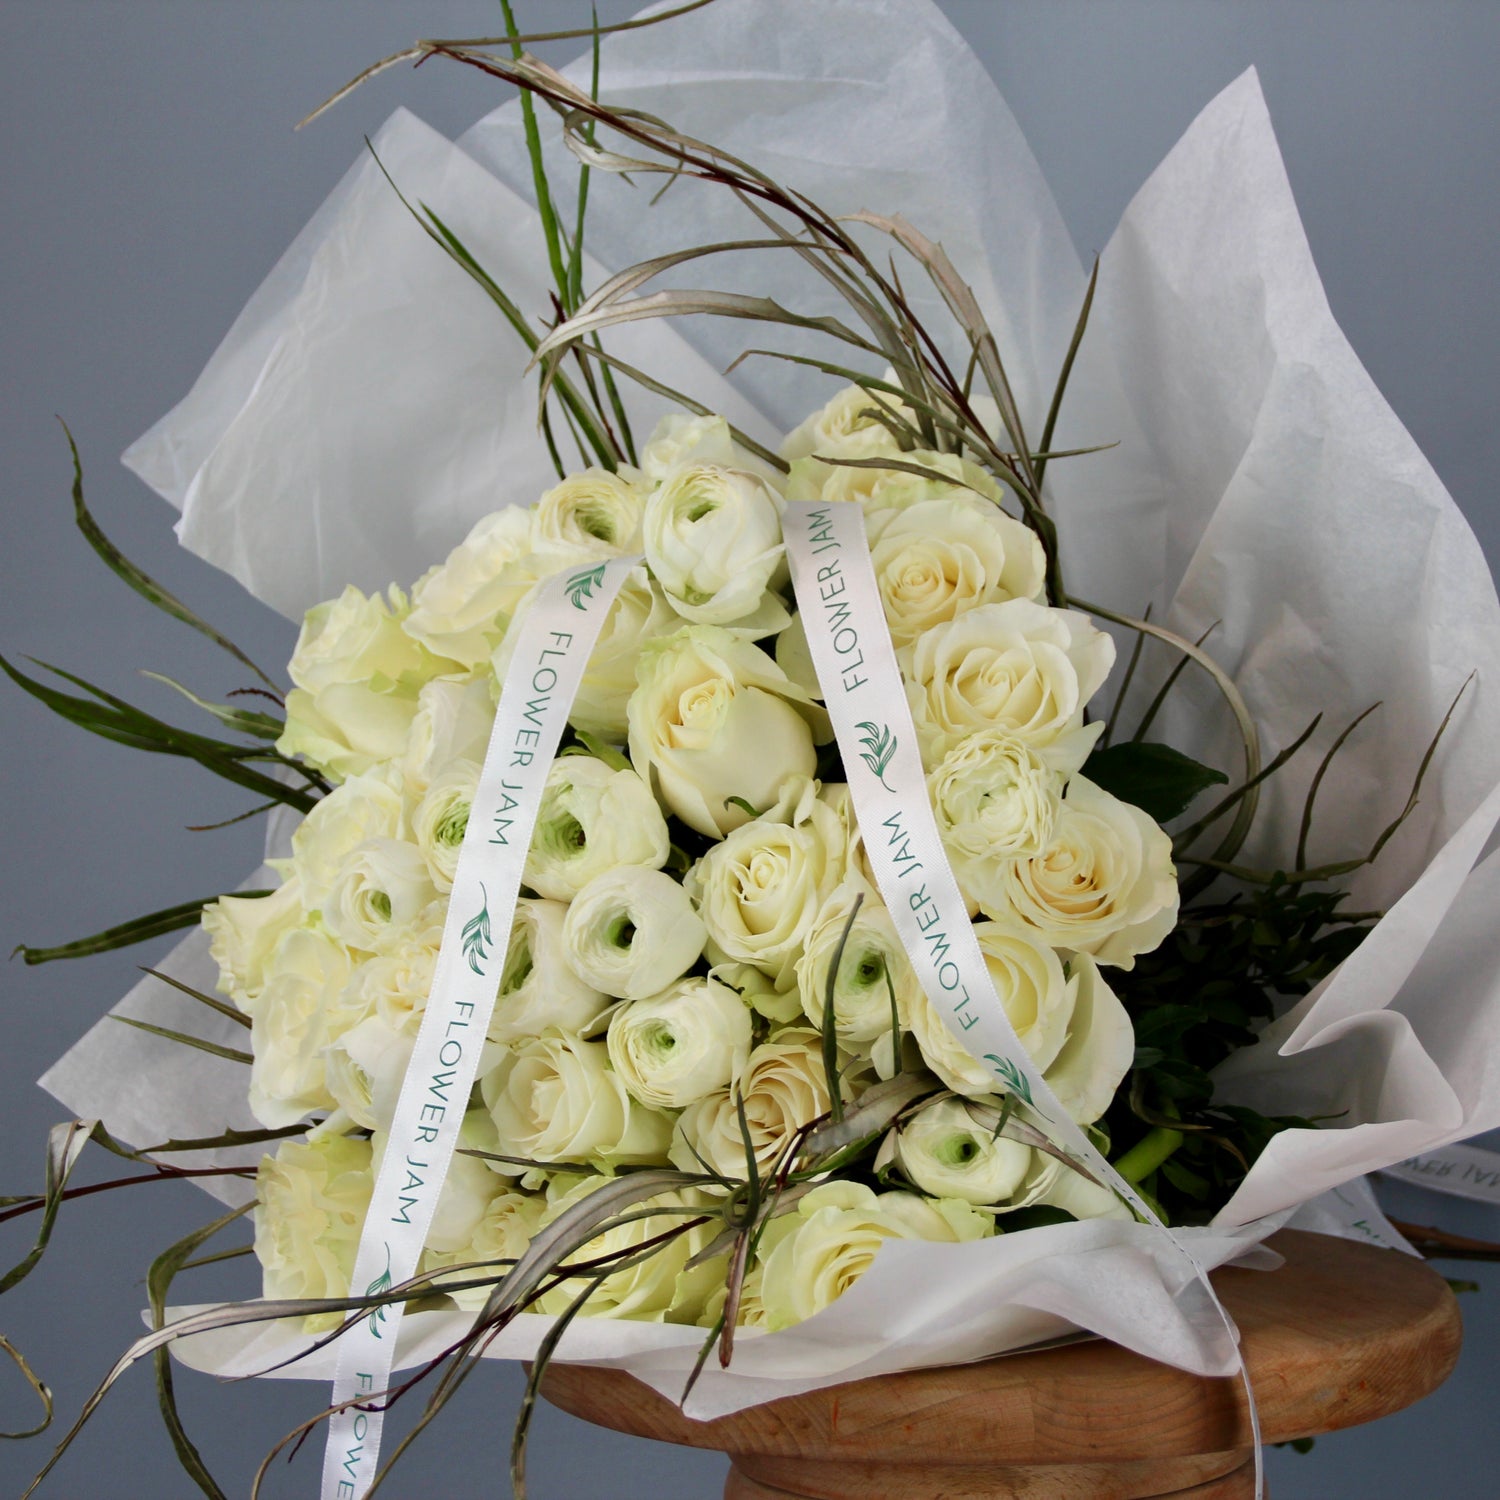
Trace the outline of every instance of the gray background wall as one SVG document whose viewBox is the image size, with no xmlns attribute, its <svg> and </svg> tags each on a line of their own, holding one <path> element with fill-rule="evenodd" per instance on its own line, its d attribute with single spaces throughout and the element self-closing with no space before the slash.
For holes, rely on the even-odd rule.
<svg viewBox="0 0 1500 1500">
<path fill-rule="evenodd" d="M 291 122 L 364 63 L 422 34 L 468 35 L 496 26 L 494 0 L 302 0 L 0 0 L 0 650 L 52 660 L 134 693 L 136 667 L 162 667 L 218 693 L 237 683 L 211 648 L 196 649 L 104 573 L 70 525 L 65 450 L 52 414 L 64 414 L 81 442 L 94 510 L 125 549 L 268 664 L 286 660 L 293 629 L 174 546 L 168 509 L 114 463 L 118 452 L 183 393 L 250 292 L 388 111 L 402 101 L 451 136 L 495 101 L 479 79 L 434 67 L 385 77 L 314 129 L 292 135 Z M 1082 251 L 1099 248 L 1131 194 L 1204 103 L 1248 64 L 1257 63 L 1331 305 L 1368 367 L 1447 483 L 1495 560 L 1500 554 L 1495 393 L 1500 387 L 1500 302 L 1494 291 L 1500 8 L 1482 0 L 943 0 L 943 7 L 982 55 L 1027 132 Z M 0 944 L 53 941 L 230 885 L 256 861 L 254 825 L 201 835 L 181 829 L 236 809 L 213 785 L 69 730 L 7 687 L 0 690 L 4 878 Z M 156 1187 L 94 1199 L 66 1213 L 48 1262 L 0 1311 L 0 1328 L 36 1359 L 66 1418 L 134 1333 L 147 1260 L 206 1215 L 195 1189 Z M 1499 1448 L 1489 1396 L 1500 1360 L 1500 1277 L 1483 1270 L 1484 1293 L 1464 1299 L 1469 1341 L 1458 1375 L 1436 1398 L 1371 1428 L 1326 1438 L 1309 1457 L 1269 1456 L 1277 1500 L 1492 1495 Z M 75 965 L 3 969 L 3 1190 L 14 1193 L 40 1182 L 42 1137 L 60 1110 L 30 1082 L 121 993 L 163 945 Z M 722 1460 L 615 1438 L 544 1411 L 533 1454 L 534 1493 L 541 1497 L 706 1497 L 719 1493 Z M 113 1395 L 53 1482 L 49 1493 L 117 1500 L 193 1493 L 175 1468 L 144 1369 Z M 243 1494 L 263 1448 L 313 1407 L 314 1388 L 274 1382 L 227 1388 L 190 1375 L 179 1380 L 185 1414 L 231 1494 Z M 495 1367 L 392 1494 L 499 1494 L 517 1372 Z M 1408 1216 L 1500 1239 L 1500 1215 L 1407 1191 L 1391 1204 Z M 4 1445 L 0 1472 L 14 1493 L 46 1442 Z M 21 1381 L 0 1370 L 0 1427 L 30 1420 Z M 582 0 L 532 1 L 522 14 L 585 22 Z M 316 1465 L 309 1456 L 269 1493 L 310 1494 Z M 25 1222 L 0 1228 L 7 1264 L 28 1242 Z M 633 6 L 601 0 L 602 19 L 621 19 Z"/>
</svg>

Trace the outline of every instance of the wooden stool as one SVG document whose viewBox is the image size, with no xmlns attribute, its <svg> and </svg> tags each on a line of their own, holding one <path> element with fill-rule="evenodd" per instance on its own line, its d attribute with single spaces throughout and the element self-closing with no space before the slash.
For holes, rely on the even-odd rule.
<svg viewBox="0 0 1500 1500">
<path fill-rule="evenodd" d="M 1253 1494 L 1249 1428 L 1239 1379 L 1202 1379 L 1098 1340 L 1050 1350 L 878 1377 L 789 1397 L 708 1422 L 689 1421 L 672 1403 L 623 1371 L 554 1364 L 544 1377 L 543 1392 L 556 1406 L 600 1425 L 659 1440 L 726 1451 L 733 1460 L 724 1500 L 1143 1500 L 1239 1500 Z M 1287 1259 L 1277 1272 L 1226 1269 L 1212 1275 L 1223 1302 L 1240 1327 L 1266 1443 L 1347 1428 L 1395 1412 L 1434 1390 L 1452 1372 L 1462 1329 L 1455 1299 L 1443 1279 L 1414 1257 L 1324 1236 L 1284 1230 L 1268 1242 Z"/>
</svg>

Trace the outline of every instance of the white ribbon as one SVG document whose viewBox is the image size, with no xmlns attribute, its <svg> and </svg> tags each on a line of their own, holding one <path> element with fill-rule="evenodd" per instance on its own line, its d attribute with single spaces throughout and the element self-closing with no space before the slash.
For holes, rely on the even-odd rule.
<svg viewBox="0 0 1500 1500">
<path fill-rule="evenodd" d="M 545 783 L 591 651 L 619 588 L 639 558 L 629 557 L 557 575 L 540 586 L 518 636 L 461 849 L 431 993 L 405 1075 L 351 1277 L 351 1287 L 374 1295 L 415 1276 L 474 1083 L 504 963 L 523 870 Z M 345 1407 L 330 1419 L 322 1482 L 322 1500 L 361 1500 L 373 1481 L 378 1461 L 386 1395 L 404 1305 L 395 1301 L 354 1322 L 341 1336 L 332 1404 Z"/>
<path fill-rule="evenodd" d="M 996 992 L 938 833 L 906 694 L 886 622 L 866 537 L 863 508 L 856 503 L 790 502 L 785 508 L 783 527 L 791 578 L 808 646 L 844 763 L 847 784 L 875 882 L 924 991 L 959 1042 L 995 1076 L 996 1089 L 1024 1101 L 1054 1144 L 1122 1198 L 1142 1219 L 1164 1233 L 1193 1271 L 1193 1282 L 1212 1304 L 1189 1312 L 1196 1325 L 1221 1321 L 1238 1348 L 1238 1333 L 1200 1265 L 1127 1180 L 1118 1174 L 1063 1108 L 1020 1042 Z M 1259 1421 L 1242 1356 L 1240 1362 L 1254 1440 L 1257 1498 L 1263 1493 Z"/>
<path fill-rule="evenodd" d="M 1382 1170 L 1382 1175 L 1423 1188 L 1482 1203 L 1500 1204 L 1500 1154 L 1464 1144 L 1452 1144 L 1413 1157 Z"/>
</svg>

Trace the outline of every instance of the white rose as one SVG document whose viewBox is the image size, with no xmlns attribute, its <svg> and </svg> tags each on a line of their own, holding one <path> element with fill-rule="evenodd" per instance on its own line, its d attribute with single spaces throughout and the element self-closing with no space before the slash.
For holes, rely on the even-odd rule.
<svg viewBox="0 0 1500 1500">
<path fill-rule="evenodd" d="M 834 1302 L 868 1270 L 883 1243 L 893 1239 L 957 1242 L 982 1238 L 993 1232 L 993 1222 L 968 1204 L 953 1199 L 929 1203 L 913 1194 L 897 1192 L 876 1193 L 860 1183 L 836 1181 L 819 1185 L 797 1202 L 792 1230 L 782 1235 L 762 1261 L 761 1298 L 769 1329 L 778 1330 L 800 1323 Z"/>
<path fill-rule="evenodd" d="M 842 458 L 906 457 L 889 425 L 873 412 L 887 412 L 896 423 L 913 420 L 914 413 L 891 394 L 855 385 L 845 387 L 789 434 L 782 445 L 782 455 L 790 464 L 815 455 Z"/>
<path fill-rule="evenodd" d="M 388 1029 L 415 1034 L 431 991 L 441 932 L 420 932 L 420 921 L 406 939 L 385 952 L 364 958 L 355 969 L 340 1003 L 361 1017 L 377 1016 Z"/>
<path fill-rule="evenodd" d="M 550 1029 L 503 1056 L 498 1065 L 481 1079 L 481 1094 L 495 1124 L 502 1153 L 541 1162 L 660 1163 L 670 1139 L 671 1120 L 632 1101 L 620 1077 L 609 1068 L 607 1046 Z"/>
<path fill-rule="evenodd" d="M 254 1212 L 255 1252 L 263 1270 L 263 1294 L 267 1299 L 338 1298 L 349 1295 L 349 1282 L 373 1186 L 370 1144 L 364 1140 L 330 1134 L 307 1142 L 287 1141 L 261 1160 L 257 1176 L 257 1206 Z M 333 1312 L 307 1319 L 309 1331 L 321 1332 L 339 1326 L 346 1314 Z"/>
<path fill-rule="evenodd" d="M 660 870 L 669 855 L 670 843 L 666 822 L 649 787 L 632 769 L 617 769 L 591 755 L 561 755 L 549 770 L 525 867 L 524 884 L 557 901 L 570 901 L 592 878 L 624 864 Z"/>
<path fill-rule="evenodd" d="M 658 993 L 685 973 L 702 953 L 706 931 L 682 885 L 662 871 L 626 865 L 597 875 L 570 903 L 562 935 L 569 965 L 581 977 L 606 994 L 633 1000 Z"/>
<path fill-rule="evenodd" d="M 399 689 L 377 690 L 362 684 L 337 684 L 314 695 L 300 688 L 291 689 L 286 698 L 286 725 L 275 746 L 283 756 L 304 758 L 336 781 L 361 774 L 402 755 L 416 711 L 416 694 Z"/>
<path fill-rule="evenodd" d="M 436 774 L 457 759 L 483 764 L 496 711 L 487 674 L 462 681 L 452 678 L 435 679 L 421 688 L 401 759 L 404 786 L 410 797 L 420 797 Z"/>
<path fill-rule="evenodd" d="M 918 982 L 888 912 L 873 889 L 860 879 L 838 886 L 819 911 L 796 966 L 797 985 L 804 1013 L 821 1030 L 834 959 L 843 943 L 834 988 L 834 1020 L 837 1037 L 849 1050 L 869 1053 L 871 1044 L 893 1031 L 893 997 L 896 1017 L 908 1015 L 920 992 Z M 855 900 L 863 893 L 864 899 L 850 924 Z"/>
<path fill-rule="evenodd" d="M 369 1015 L 334 1040 L 325 1052 L 323 1059 L 327 1092 L 354 1124 L 366 1130 L 389 1131 L 415 1040 L 415 1031 L 408 1027 L 395 1028 L 379 1015 Z"/>
<path fill-rule="evenodd" d="M 249 1092 L 250 1108 L 262 1125 L 272 1128 L 293 1124 L 314 1110 L 334 1108 L 334 1101 L 326 1086 L 324 1051 L 361 1017 L 343 1000 L 351 969 L 350 956 L 342 946 L 321 932 L 299 927 L 284 934 L 267 964 L 265 985 L 252 1020 L 251 1037 L 253 1059 Z"/>
<path fill-rule="evenodd" d="M 721 1227 L 715 1202 L 696 1188 L 662 1193 L 635 1208 L 663 1210 L 610 1229 L 590 1240 L 569 1258 L 579 1262 L 609 1256 L 633 1257 L 651 1239 L 675 1229 L 684 1230 L 650 1254 L 604 1278 L 589 1295 L 583 1310 L 585 1316 L 660 1322 L 694 1323 L 699 1317 L 716 1282 L 723 1284 L 722 1264 L 690 1266 L 689 1262 L 704 1249 Z M 541 1219 L 544 1227 L 607 1183 L 608 1177 L 581 1178 L 555 1197 Z M 588 1285 L 581 1278 L 571 1278 L 544 1294 L 534 1306 L 543 1314 L 562 1314 Z M 696 1216 L 683 1214 L 680 1209 L 701 1207 L 707 1222 L 682 1229 Z"/>
<path fill-rule="evenodd" d="M 956 1198 L 975 1205 L 992 1205 L 1006 1201 L 1017 1191 L 1031 1164 L 1032 1148 L 995 1133 L 989 1126 L 975 1122 L 962 1100 L 947 1098 L 929 1105 L 908 1118 L 895 1133 L 894 1157 L 903 1172 L 917 1187 L 934 1196 Z"/>
<path fill-rule="evenodd" d="M 1091 955 L 1079 953 L 1068 962 L 1070 982 L 1075 988 L 1075 1000 L 1069 1021 L 1067 1042 L 1045 1072 L 1045 1080 L 1071 1118 L 1080 1124 L 1091 1124 L 1105 1113 L 1132 1064 L 1135 1050 L 1134 1032 L 1128 1013 L 1106 982 Z"/>
<path fill-rule="evenodd" d="M 767 588 L 783 557 L 780 497 L 759 477 L 747 471 L 693 463 L 672 471 L 647 500 L 643 522 L 643 542 L 648 565 L 677 614 L 698 623 L 726 625 L 753 615 L 760 607 Z"/>
<path fill-rule="evenodd" d="M 1101 963 L 1131 968 L 1136 955 L 1154 949 L 1177 923 L 1179 896 L 1169 837 L 1145 812 L 1107 793 L 1080 775 L 1069 782 L 1052 841 L 1036 857 L 1007 864 L 1002 871 L 1006 915 L 1027 925 L 1045 943 L 1092 954 Z"/>
<path fill-rule="evenodd" d="M 278 889 L 263 897 L 224 896 L 204 907 L 200 921 L 210 940 L 210 954 L 219 968 L 218 989 L 231 997 L 242 1010 L 251 1014 L 266 982 L 266 965 L 285 934 L 305 921 L 299 881 L 294 874 Z"/>
<path fill-rule="evenodd" d="M 412 610 L 403 622 L 406 633 L 436 653 L 471 669 L 487 659 L 503 634 L 515 609 L 540 576 L 533 548 L 531 511 L 512 505 L 480 520 L 442 564 L 428 571 L 412 589 Z"/>
<path fill-rule="evenodd" d="M 352 949 L 374 952 L 390 947 L 402 937 L 437 894 L 420 850 L 403 840 L 376 837 L 359 844 L 343 859 L 336 878 L 320 908 L 324 924 L 333 935 Z"/>
<path fill-rule="evenodd" d="M 996 917 L 1004 911 L 1003 870 L 1008 861 L 1038 854 L 1052 839 L 1061 801 L 1063 779 L 1021 740 L 1003 730 L 982 730 L 955 744 L 928 778 L 928 789 L 937 827 L 965 897 Z"/>
<path fill-rule="evenodd" d="M 681 981 L 659 995 L 623 1003 L 612 1014 L 606 1039 L 611 1063 L 633 1097 L 651 1108 L 679 1108 L 692 1104 L 712 1090 L 728 1086 L 743 1071 L 751 1046 L 750 1010 L 734 991 L 707 978 Z"/>
<path fill-rule="evenodd" d="M 411 818 L 411 837 L 423 858 L 433 885 L 440 893 L 451 891 L 481 770 L 480 765 L 472 761 L 459 760 L 451 763 L 432 780 L 413 810 Z"/>
<path fill-rule="evenodd" d="M 399 773 L 387 765 L 351 778 L 320 800 L 292 833 L 292 864 L 300 883 L 304 908 L 309 912 L 321 910 L 351 853 L 368 839 L 400 839 L 404 831 L 403 797 Z"/>
<path fill-rule="evenodd" d="M 451 1250 L 433 1250 L 430 1241 L 422 1263 L 424 1272 L 447 1267 L 475 1267 L 437 1280 L 435 1284 L 464 1311 L 478 1312 L 484 1305 L 492 1288 L 488 1285 L 462 1287 L 463 1282 L 478 1281 L 486 1276 L 498 1281 L 522 1255 L 536 1233 L 547 1206 L 544 1196 L 502 1188 L 490 1198 L 466 1243 Z"/>
<path fill-rule="evenodd" d="M 922 501 L 900 511 L 880 512 L 870 518 L 871 557 L 888 627 L 898 650 L 910 645 L 921 633 L 984 604 L 1015 598 L 1034 599 L 1045 585 L 1045 557 L 1037 534 L 987 501 L 971 497 Z"/>
<path fill-rule="evenodd" d="M 1022 740 L 1064 776 L 1078 770 L 1102 729 L 1102 724 L 1083 725 L 1084 707 L 1107 676 L 1114 659 L 1114 643 L 1079 613 L 1017 599 L 978 607 L 921 635 L 912 647 L 908 675 L 908 693 L 926 764 L 933 765 L 960 740 L 983 729 L 1002 729 Z"/>
<path fill-rule="evenodd" d="M 716 626 L 691 626 L 645 644 L 638 665 L 638 687 L 628 706 L 630 760 L 643 775 L 649 766 L 665 806 L 698 832 L 719 838 L 746 821 L 750 814 L 729 798 L 739 798 L 757 808 L 772 804 L 789 775 L 811 776 L 816 766 L 814 725 L 822 739 L 828 738 L 826 714 L 761 649 Z"/>
<path fill-rule="evenodd" d="M 549 1027 L 577 1034 L 588 1032 L 611 1003 L 608 997 L 576 974 L 570 964 L 564 930 L 567 909 L 562 902 L 524 897 L 518 901 L 488 1034 L 489 1040 L 508 1045 L 519 1043 Z"/>
<path fill-rule="evenodd" d="M 754 1160 L 762 1177 L 773 1169 L 795 1131 L 829 1112 L 830 1098 L 822 1057 L 822 1038 L 807 1028 L 791 1028 L 752 1049 L 735 1089 L 716 1090 L 685 1109 L 676 1122 L 669 1159 L 684 1171 L 701 1171 L 703 1162 L 729 1178 L 742 1179 L 748 1176 L 744 1140 L 740 1126 L 738 1101 L 742 1099 Z"/>
<path fill-rule="evenodd" d="M 623 742 L 628 732 L 627 704 L 637 685 L 636 666 L 644 642 L 679 628 L 680 620 L 643 566 L 631 570 L 612 604 L 588 661 L 568 719 L 574 727 L 615 745 Z M 496 656 L 497 676 L 502 677 L 508 647 L 514 649 L 509 635 Z"/>
<path fill-rule="evenodd" d="M 810 458 L 796 459 L 787 478 L 788 499 L 859 503 L 870 517 L 936 499 L 957 499 L 981 497 L 998 506 L 1007 493 L 988 472 L 974 462 L 957 454 L 915 450 L 890 455 L 925 471 L 918 474 L 909 469 L 880 469 L 827 465 Z"/>
<path fill-rule="evenodd" d="M 389 602 L 378 595 L 366 596 L 351 585 L 336 599 L 317 604 L 306 613 L 287 672 L 296 687 L 315 695 L 335 687 L 356 684 L 378 687 L 410 684 L 413 696 L 419 684 L 448 664 L 435 660 L 401 627 L 409 605 L 398 589 L 391 589 Z"/>
<path fill-rule="evenodd" d="M 540 546 L 579 548 L 603 555 L 627 553 L 638 549 L 644 498 L 640 491 L 625 478 L 596 467 L 571 475 L 544 494 L 533 513 L 533 539 Z"/>
<path fill-rule="evenodd" d="M 497 1194 L 506 1191 L 502 1181 L 481 1158 L 466 1154 L 470 1148 L 487 1149 L 485 1143 L 493 1139 L 493 1125 L 487 1111 L 473 1108 L 466 1113 L 425 1242 L 427 1250 L 443 1253 L 459 1251 L 472 1242 Z"/>
<path fill-rule="evenodd" d="M 821 907 L 843 877 L 847 859 L 844 829 L 835 811 L 817 797 L 817 783 L 801 777 L 790 777 L 776 803 L 766 814 L 731 831 L 692 867 L 683 885 L 695 900 L 708 933 L 711 958 L 751 963 L 765 971 L 780 990 L 792 987 L 797 959 Z"/>
</svg>

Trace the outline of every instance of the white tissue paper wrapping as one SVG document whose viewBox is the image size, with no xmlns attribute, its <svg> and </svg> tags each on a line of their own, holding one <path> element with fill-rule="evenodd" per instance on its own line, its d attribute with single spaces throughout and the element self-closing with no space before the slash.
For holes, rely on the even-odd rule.
<svg viewBox="0 0 1500 1500">
<path fill-rule="evenodd" d="M 1308 777 L 1337 732 L 1372 701 L 1384 705 L 1344 748 L 1322 792 L 1311 852 L 1315 862 L 1357 854 L 1401 807 L 1417 761 L 1461 683 L 1474 673 L 1412 818 L 1353 889 L 1389 913 L 1342 969 L 1222 1070 L 1223 1096 L 1273 1113 L 1337 1115 L 1321 1129 L 1279 1134 L 1211 1228 L 1179 1232 L 1207 1267 L 1242 1257 L 1283 1222 L 1399 1245 L 1362 1176 L 1418 1152 L 1500 1126 L 1500 854 L 1486 854 L 1500 808 L 1500 605 L 1473 533 L 1333 322 L 1305 240 L 1254 72 L 1212 101 L 1135 198 L 1103 254 L 1097 298 L 1055 443 L 1120 445 L 1048 470 L 1071 594 L 1194 636 L 1219 620 L 1209 645 L 1249 701 L 1270 758 L 1322 711 L 1313 743 L 1267 786 L 1248 862 L 1289 862 Z M 367 156 L 355 165 L 249 304 L 187 398 L 126 454 L 126 462 L 181 510 L 180 539 L 292 618 L 351 581 L 366 589 L 414 579 L 493 508 L 532 501 L 551 481 L 521 347 L 474 285 L 423 235 Z M 927 0 L 721 0 L 709 10 L 605 42 L 603 95 L 731 150 L 835 211 L 899 212 L 943 244 L 990 318 L 1034 435 L 1074 324 L 1087 278 L 1021 132 L 978 61 Z M 1205 1375 L 1233 1368 L 1222 1330 L 1183 1312 L 1184 1259 L 1146 1226 L 1095 1220 L 958 1246 L 891 1243 L 848 1295 L 798 1328 L 739 1340 L 731 1371 L 705 1370 L 687 1410 L 706 1418 L 785 1394 L 896 1369 L 973 1359 L 1080 1328 Z M 542 310 L 544 258 L 514 102 L 450 144 L 402 110 L 379 132 L 375 151 L 407 196 L 434 206 L 524 307 Z M 254 1123 L 216 1060 L 101 1022 L 42 1081 L 64 1103 L 137 1144 Z M 717 372 L 764 332 L 724 320 L 634 324 L 620 350 L 764 440 L 789 429 L 831 393 L 827 381 L 779 362 L 748 361 L 728 384 Z M 651 209 L 648 187 L 596 179 L 588 208 L 593 279 L 660 250 L 756 232 L 723 190 L 681 180 Z M 582 1319 L 564 1337 L 561 1358 L 623 1366 L 675 1400 L 698 1350 L 698 1329 Z M 1237 771 L 1236 740 L 1213 690 L 1189 671 L 1161 726 L 1162 738 Z M 202 1335 L 179 1350 L 189 1364 L 229 1374 L 262 1370 L 309 1341 L 280 1324 Z M 790 256 L 705 263 L 681 284 L 746 287 L 807 310 L 831 310 Z M 401 1366 L 427 1357 L 463 1326 L 461 1314 L 419 1313 L 404 1320 Z M 147 980 L 120 1007 L 170 1024 L 174 991 Z M 490 1351 L 505 1358 L 530 1355 L 547 1321 L 527 1314 Z M 215 973 L 196 936 L 167 965 L 209 989 Z M 282 1374 L 329 1378 L 326 1350 Z M 946 320 L 926 292 L 918 310 L 937 328 Z"/>
</svg>

